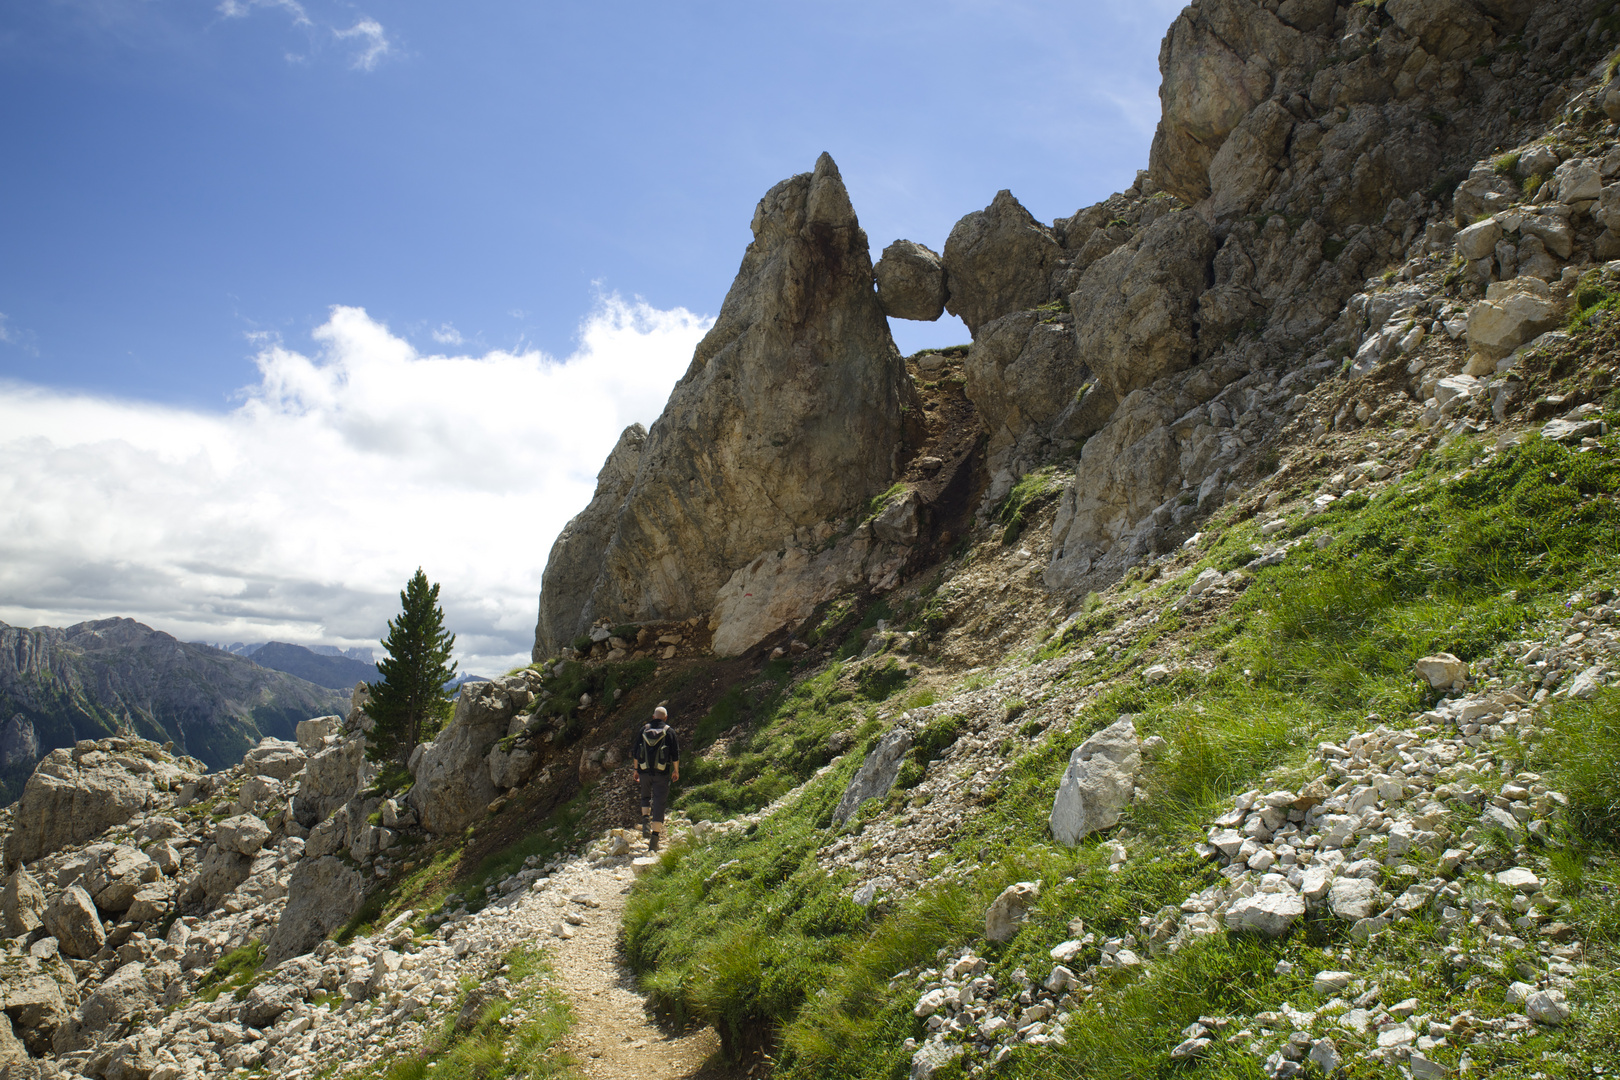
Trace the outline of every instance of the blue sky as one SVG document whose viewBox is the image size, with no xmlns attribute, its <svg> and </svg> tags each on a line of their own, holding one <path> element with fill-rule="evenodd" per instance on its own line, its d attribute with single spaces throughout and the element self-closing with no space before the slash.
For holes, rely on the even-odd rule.
<svg viewBox="0 0 1620 1080">
<path fill-rule="evenodd" d="M 223 426 L 167 458 L 195 461 L 199 445 L 258 439 L 292 471 L 337 467 L 386 488 L 388 452 L 439 454 L 405 469 L 459 476 L 480 491 L 508 471 L 448 435 L 403 449 L 356 443 L 364 459 L 305 460 L 253 425 L 277 409 L 321 410 L 270 381 L 299 366 L 333 377 L 320 400 L 348 416 L 402 409 L 333 390 L 366 341 L 402 366 L 460 357 L 530 381 L 572 364 L 580 400 L 510 430 L 577 450 L 549 487 L 502 489 L 538 508 L 524 517 L 524 550 L 502 554 L 508 571 L 532 562 L 495 622 L 477 622 L 481 660 L 515 656 L 551 537 L 584 502 L 600 458 L 627 419 L 650 420 L 737 270 L 754 204 L 770 185 L 833 153 L 875 250 L 901 236 L 940 248 L 952 224 L 1006 186 L 1045 221 L 1123 189 L 1145 163 L 1157 112 L 1157 46 L 1179 3 L 535 3 L 290 0 L 40 0 L 0 7 L 0 236 L 0 418 L 13 417 L 8 458 L 77 494 L 115 454 L 104 431 L 120 430 L 121 447 L 157 446 L 160 432 Z M 0 617 L 10 622 L 142 613 L 140 596 L 92 590 L 57 563 L 46 573 L 18 547 L 0 554 L 23 568 L 0 580 Z M 273 614 L 182 616 L 228 596 L 226 584 L 149 615 L 200 635 L 368 642 L 313 601 Z M 579 377 L 634 364 L 646 386 L 595 411 Z M 177 532 L 157 493 L 123 510 L 137 519 L 108 543 Z M 894 325 L 902 350 L 967 340 L 960 323 Z M 61 547 L 64 516 L 34 507 L 25 531 L 41 549 Z M 380 585 L 344 584 L 341 552 L 319 587 L 393 599 Z M 396 552 L 377 580 L 398 580 L 438 552 Z M 422 377 L 400 383 L 432 388 L 434 407 L 462 383 Z M 115 407 L 126 420 L 88 431 L 81 419 Z M 185 498 L 232 489 L 216 456 L 212 481 Z M 107 552 L 83 556 L 86 579 L 105 578 Z M 207 563 L 229 580 L 233 556 L 220 550 Z M 477 425 L 477 400 L 445 409 Z M 453 485 L 415 496 L 453 499 Z"/>
</svg>

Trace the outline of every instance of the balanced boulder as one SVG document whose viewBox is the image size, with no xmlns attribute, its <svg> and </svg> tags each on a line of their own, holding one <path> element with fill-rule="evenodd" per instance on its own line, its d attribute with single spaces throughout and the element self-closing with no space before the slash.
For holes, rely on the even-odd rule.
<svg viewBox="0 0 1620 1080">
<path fill-rule="evenodd" d="M 944 312 L 947 296 L 945 275 L 940 256 L 922 245 L 908 240 L 897 240 L 885 248 L 874 269 L 879 300 L 885 314 L 891 317 L 922 321 L 936 321 Z"/>
</svg>

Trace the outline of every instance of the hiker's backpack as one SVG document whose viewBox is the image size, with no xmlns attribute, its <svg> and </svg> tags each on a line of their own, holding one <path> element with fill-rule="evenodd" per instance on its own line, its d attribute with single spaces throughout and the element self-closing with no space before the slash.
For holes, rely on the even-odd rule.
<svg viewBox="0 0 1620 1080">
<path fill-rule="evenodd" d="M 670 764 L 670 754 L 668 737 L 670 729 L 666 726 L 658 729 L 644 728 L 641 739 L 637 745 L 636 757 L 638 768 L 644 771 L 667 771 Z"/>
</svg>

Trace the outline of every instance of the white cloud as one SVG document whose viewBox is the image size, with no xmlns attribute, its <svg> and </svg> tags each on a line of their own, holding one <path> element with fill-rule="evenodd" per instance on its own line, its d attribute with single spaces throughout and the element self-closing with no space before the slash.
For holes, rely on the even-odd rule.
<svg viewBox="0 0 1620 1080">
<path fill-rule="evenodd" d="M 38 355 L 38 349 L 34 340 L 34 335 L 31 331 L 19 330 L 10 325 L 9 315 L 0 312 L 0 343 L 13 346 L 33 355 Z"/>
<path fill-rule="evenodd" d="M 312 26 L 313 24 L 303 6 L 295 0 L 221 0 L 216 9 L 225 18 L 245 18 L 256 8 L 280 9 L 290 13 L 294 26 Z"/>
<path fill-rule="evenodd" d="M 339 39 L 359 39 L 361 47 L 352 58 L 351 65 L 355 70 L 372 71 L 380 60 L 391 52 L 392 46 L 381 24 L 373 18 L 363 18 L 348 30 L 333 30 L 334 35 Z"/>
<path fill-rule="evenodd" d="M 557 532 L 590 499 L 595 474 L 623 427 L 655 418 L 710 321 L 683 310 L 663 311 L 610 296 L 584 324 L 577 352 L 561 362 L 537 352 L 424 356 L 357 307 L 337 307 L 314 335 L 319 347 L 312 356 L 266 341 L 256 359 L 262 376 L 230 413 L 215 415 L 0 383 L 0 619 L 15 625 L 63 625 L 89 618 L 126 614 L 189 640 L 282 640 L 343 645 L 373 645 L 398 607 L 398 591 L 418 565 L 443 586 L 441 597 L 463 669 L 487 675 L 527 661 L 541 571 Z"/>
<path fill-rule="evenodd" d="M 440 344 L 450 346 L 461 346 L 464 342 L 463 335 L 451 324 L 447 322 L 441 324 L 438 328 L 431 331 L 431 335 L 434 341 Z"/>
</svg>

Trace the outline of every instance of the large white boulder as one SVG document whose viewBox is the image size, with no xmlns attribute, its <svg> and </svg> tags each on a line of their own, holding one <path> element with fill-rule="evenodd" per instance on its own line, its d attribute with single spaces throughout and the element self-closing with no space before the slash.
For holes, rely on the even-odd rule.
<svg viewBox="0 0 1620 1080">
<path fill-rule="evenodd" d="M 287 780 L 304 767 L 307 756 L 298 743 L 266 737 L 245 755 L 243 763 L 250 775 L 271 776 L 278 780 Z"/>
<path fill-rule="evenodd" d="M 1050 825 L 1054 838 L 1072 847 L 1090 833 L 1116 824 L 1122 811 L 1132 800 L 1141 764 L 1140 744 L 1132 719 L 1123 716 L 1116 723 L 1091 737 L 1073 751 L 1057 792 L 1050 818 Z"/>
<path fill-rule="evenodd" d="M 56 938 L 63 955 L 85 959 L 95 956 L 106 942 L 105 931 L 94 903 L 88 892 L 78 885 L 71 885 L 44 911 L 43 923 L 46 930 Z"/>
<path fill-rule="evenodd" d="M 1421 658 L 1414 666 L 1415 673 L 1433 689 L 1441 690 L 1460 689 L 1467 684 L 1468 672 L 1467 664 L 1451 653 L 1439 653 Z"/>
<path fill-rule="evenodd" d="M 1298 894 L 1289 890 L 1273 893 L 1258 893 L 1240 900 L 1227 911 L 1225 924 L 1229 932 L 1249 932 L 1272 938 L 1283 937 L 1296 921 L 1304 915 L 1306 909 L 1304 899 Z"/>
<path fill-rule="evenodd" d="M 215 827 L 214 836 L 215 842 L 223 849 L 248 856 L 255 855 L 271 837 L 271 829 L 258 817 L 248 814 L 241 814 L 221 820 Z"/>
<path fill-rule="evenodd" d="M 348 920 L 359 907 L 364 897 L 364 880 L 358 872 L 336 857 L 327 856 L 298 862 L 288 883 L 288 901 L 279 921 L 266 942 L 266 965 L 272 967 L 292 957 L 309 951 Z"/>
<path fill-rule="evenodd" d="M 1334 881 L 1329 891 L 1328 900 L 1330 908 L 1337 917 L 1352 922 L 1370 917 L 1381 905 L 1381 892 L 1376 882 L 1365 878 L 1341 877 Z"/>
<path fill-rule="evenodd" d="M 1493 361 L 1505 358 L 1521 345 L 1558 324 L 1558 310 L 1546 282 L 1533 277 L 1519 277 L 1510 281 L 1494 283 L 1488 289 L 1486 299 L 1475 304 L 1469 311 L 1467 334 L 1469 348 Z"/>
</svg>

